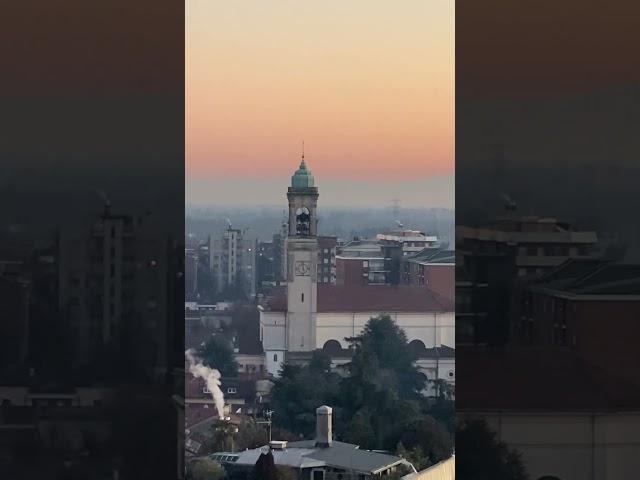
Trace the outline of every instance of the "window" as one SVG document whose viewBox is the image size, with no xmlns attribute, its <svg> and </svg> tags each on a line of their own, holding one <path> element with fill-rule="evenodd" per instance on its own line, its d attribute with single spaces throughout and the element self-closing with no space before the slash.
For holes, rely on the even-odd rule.
<svg viewBox="0 0 640 480">
<path fill-rule="evenodd" d="M 237 393 L 237 391 L 236 387 L 228 387 L 227 389 L 227 393 L 229 394 L 233 394 Z"/>
<path fill-rule="evenodd" d="M 274 362 L 277 362 L 278 361 L 278 357 L 277 354 L 274 354 L 273 359 Z"/>
<path fill-rule="evenodd" d="M 304 303 L 304 293 L 302 293 L 301 296 L 301 302 Z"/>
</svg>

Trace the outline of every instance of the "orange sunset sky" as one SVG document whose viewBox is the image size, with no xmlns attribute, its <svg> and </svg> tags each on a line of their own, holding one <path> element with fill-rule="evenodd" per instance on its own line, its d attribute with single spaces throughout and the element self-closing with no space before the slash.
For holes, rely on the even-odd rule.
<svg viewBox="0 0 640 480">
<path fill-rule="evenodd" d="M 187 201 L 198 203 L 250 203 L 277 204 L 299 162 L 302 140 L 305 144 L 305 157 L 322 193 L 330 192 L 334 202 L 325 197 L 324 204 L 337 204 L 346 185 L 365 195 L 364 202 L 385 204 L 396 195 L 407 205 L 453 206 L 454 132 L 454 4 L 452 0 L 406 0 L 399 2 L 368 0 L 283 1 L 247 0 L 240 1 L 186 0 L 186 153 Z M 251 193 L 230 188 L 241 180 L 251 187 Z M 380 187 L 389 193 L 380 198 Z"/>
</svg>

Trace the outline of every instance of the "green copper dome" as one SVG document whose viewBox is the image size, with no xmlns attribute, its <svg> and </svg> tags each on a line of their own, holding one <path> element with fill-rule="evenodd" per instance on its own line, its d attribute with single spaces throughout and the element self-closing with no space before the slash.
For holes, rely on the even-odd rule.
<svg viewBox="0 0 640 480">
<path fill-rule="evenodd" d="M 296 171 L 292 177 L 291 184 L 292 188 L 299 189 L 306 188 L 310 188 L 314 187 L 314 178 L 310 170 L 307 169 L 303 156 L 299 169 Z"/>
</svg>

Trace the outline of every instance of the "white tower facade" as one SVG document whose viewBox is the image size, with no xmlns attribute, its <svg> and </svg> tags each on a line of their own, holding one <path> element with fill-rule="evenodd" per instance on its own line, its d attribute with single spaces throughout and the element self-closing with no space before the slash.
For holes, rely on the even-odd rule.
<svg viewBox="0 0 640 480">
<path fill-rule="evenodd" d="M 317 285 L 317 258 L 318 252 L 316 211 L 317 207 L 318 191 L 314 184 L 314 178 L 306 166 L 303 155 L 300 167 L 294 174 L 287 195 L 289 207 L 289 229 L 286 243 L 287 259 L 287 305 L 286 328 L 286 350 L 293 352 L 312 352 L 316 347 Z"/>
</svg>

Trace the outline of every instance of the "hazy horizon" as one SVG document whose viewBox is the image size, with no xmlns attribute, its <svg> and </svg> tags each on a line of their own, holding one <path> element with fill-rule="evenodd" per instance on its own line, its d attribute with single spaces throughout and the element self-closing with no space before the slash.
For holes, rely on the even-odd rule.
<svg viewBox="0 0 640 480">
<path fill-rule="evenodd" d="M 399 199 L 400 207 L 415 208 L 440 208 L 453 209 L 455 201 L 455 176 L 451 174 L 420 180 L 409 180 L 401 182 L 387 181 L 358 181 L 346 179 L 316 179 L 320 197 L 318 203 L 319 208 L 328 207 L 350 208 L 355 207 L 386 207 L 391 205 L 394 199 Z M 287 206 L 286 193 L 291 177 L 243 178 L 236 177 L 232 178 L 220 178 L 186 179 L 186 202 L 195 205 L 252 205 Z"/>
</svg>

